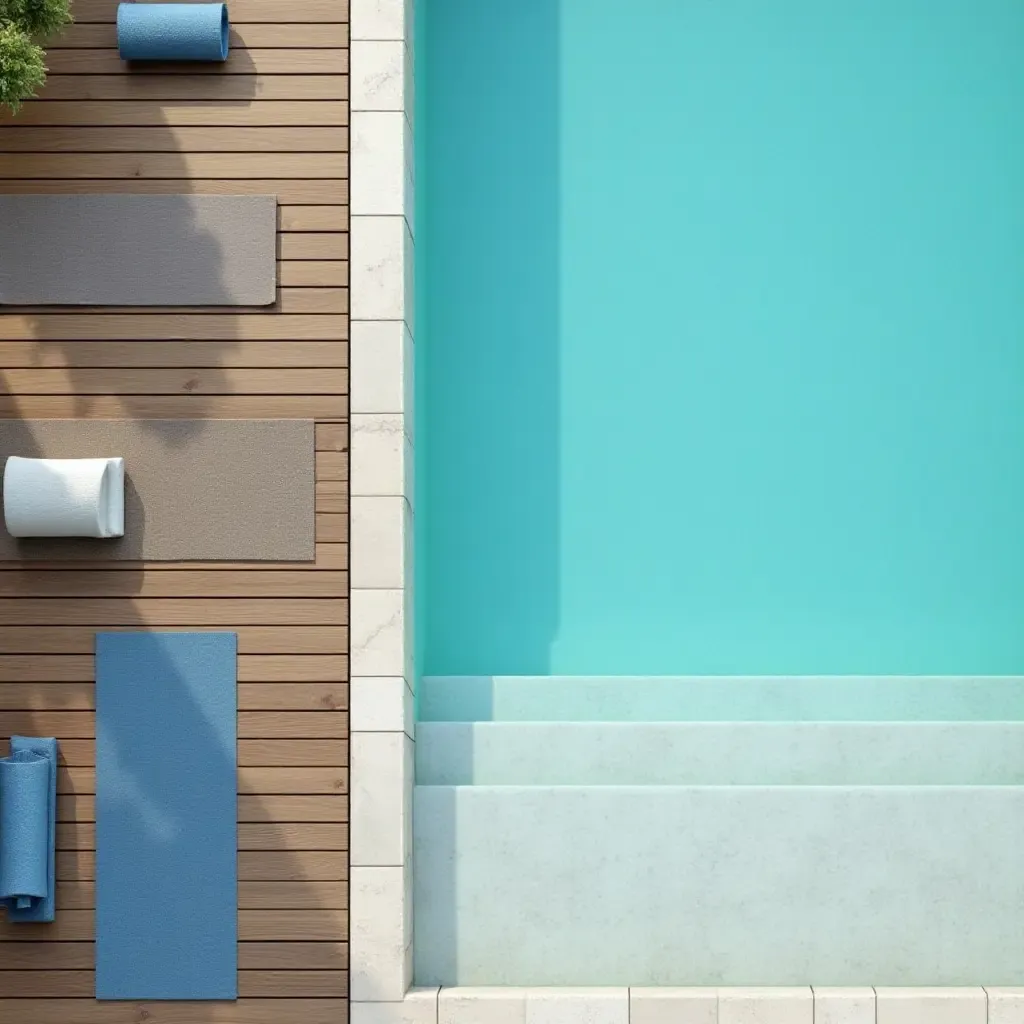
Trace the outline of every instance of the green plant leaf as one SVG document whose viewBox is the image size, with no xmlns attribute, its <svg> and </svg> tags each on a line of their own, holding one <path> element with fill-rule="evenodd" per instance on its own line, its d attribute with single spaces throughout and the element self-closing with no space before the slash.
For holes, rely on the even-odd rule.
<svg viewBox="0 0 1024 1024">
<path fill-rule="evenodd" d="M 45 53 L 22 29 L 12 25 L 2 25 L 0 29 L 0 105 L 4 105 L 17 112 L 23 100 L 34 95 L 46 80 Z"/>
</svg>

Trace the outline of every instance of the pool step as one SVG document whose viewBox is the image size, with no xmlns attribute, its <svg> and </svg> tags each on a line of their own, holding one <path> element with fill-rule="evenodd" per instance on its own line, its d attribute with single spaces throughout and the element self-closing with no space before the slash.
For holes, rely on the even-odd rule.
<svg viewBox="0 0 1024 1024">
<path fill-rule="evenodd" d="M 422 679 L 418 716 L 421 721 L 602 721 L 625 722 L 714 721 L 1024 721 L 1024 677 L 737 677 L 429 676 Z"/>
<path fill-rule="evenodd" d="M 940 986 L 1024 984 L 1024 787 L 744 787 L 560 787 L 418 786 L 414 797 L 416 984 L 540 986 L 609 985 L 824 985 Z"/>
<path fill-rule="evenodd" d="M 424 722 L 417 726 L 416 779 L 422 785 L 542 785 L 641 786 L 740 784 L 817 785 L 1024 785 L 1024 722 L 863 723 L 759 722 L 725 723 L 586 723 Z"/>
</svg>

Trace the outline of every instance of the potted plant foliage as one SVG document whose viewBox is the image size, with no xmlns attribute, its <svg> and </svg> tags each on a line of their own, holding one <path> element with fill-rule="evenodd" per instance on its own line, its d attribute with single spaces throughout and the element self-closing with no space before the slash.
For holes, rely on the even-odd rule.
<svg viewBox="0 0 1024 1024">
<path fill-rule="evenodd" d="M 44 83 L 46 75 L 45 55 L 40 43 L 71 22 L 70 0 L 0 0 L 0 105 L 17 112 L 23 100 L 34 95 Z"/>
</svg>

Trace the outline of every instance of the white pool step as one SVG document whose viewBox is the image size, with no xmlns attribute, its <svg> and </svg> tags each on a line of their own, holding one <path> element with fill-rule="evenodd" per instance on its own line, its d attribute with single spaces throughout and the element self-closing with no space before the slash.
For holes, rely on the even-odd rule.
<svg viewBox="0 0 1024 1024">
<path fill-rule="evenodd" d="M 741 677 L 427 676 L 420 682 L 418 714 L 419 721 L 615 721 L 620 722 L 713 721 L 1024 721 L 1024 677 Z"/>
<path fill-rule="evenodd" d="M 823 985 L 939 986 L 1024 984 L 1024 787 L 717 786 L 575 787 L 419 786 L 414 794 L 416 981 L 418 985 L 555 986 L 594 985 Z"/>
<path fill-rule="evenodd" d="M 867 723 L 758 722 L 752 723 L 595 723 L 421 722 L 416 729 L 416 779 L 420 785 L 592 785 L 722 785 L 727 784 L 828 785 L 1024 785 L 1024 723 L 1007 722 Z"/>
</svg>

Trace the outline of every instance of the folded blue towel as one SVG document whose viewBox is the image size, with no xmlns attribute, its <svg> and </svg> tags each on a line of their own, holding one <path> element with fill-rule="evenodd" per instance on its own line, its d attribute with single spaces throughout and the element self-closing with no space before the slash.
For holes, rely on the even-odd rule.
<svg viewBox="0 0 1024 1024">
<path fill-rule="evenodd" d="M 58 745 L 56 739 L 12 736 L 10 757 L 0 758 L 0 905 L 6 906 L 8 919 L 13 922 L 49 922 L 55 918 L 55 854 L 56 796 Z"/>
</svg>

